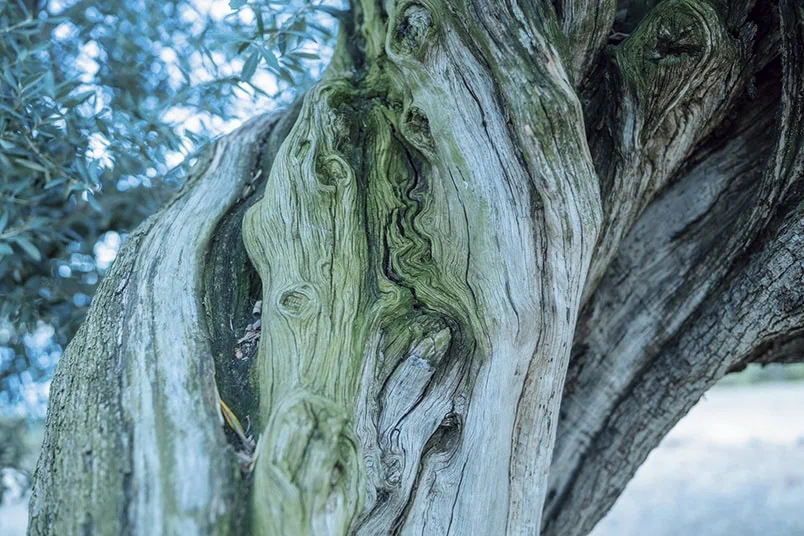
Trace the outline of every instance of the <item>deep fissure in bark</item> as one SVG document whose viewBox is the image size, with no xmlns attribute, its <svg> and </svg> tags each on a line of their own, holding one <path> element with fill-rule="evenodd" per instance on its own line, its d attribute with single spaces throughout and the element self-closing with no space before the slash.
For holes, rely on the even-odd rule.
<svg viewBox="0 0 804 536">
<path fill-rule="evenodd" d="M 546 475 L 560 384 L 581 289 L 599 219 L 597 189 L 581 126 L 580 108 L 552 43 L 556 35 L 550 9 L 518 13 L 487 5 L 454 6 L 454 13 L 415 3 L 397 5 L 386 21 L 371 2 L 359 12 L 368 68 L 358 80 L 348 75 L 344 58 L 306 98 L 299 120 L 275 162 L 263 199 L 249 211 L 244 226 L 245 242 L 263 280 L 263 326 L 258 366 L 262 418 L 268 423 L 255 468 L 254 510 L 258 527 L 268 532 L 344 531 L 349 527 L 368 534 L 424 529 L 442 532 L 538 530 L 540 514 L 529 505 L 542 502 Z M 486 418 L 496 413 L 498 428 L 488 428 Z M 546 64 L 531 63 L 533 53 L 542 55 Z M 280 490 L 281 500 L 269 500 L 270 490 Z M 474 508 L 477 501 L 490 505 L 485 511 Z M 522 97 L 523 81 L 534 86 Z M 516 29 L 521 37 L 515 40 L 505 37 Z"/>
</svg>

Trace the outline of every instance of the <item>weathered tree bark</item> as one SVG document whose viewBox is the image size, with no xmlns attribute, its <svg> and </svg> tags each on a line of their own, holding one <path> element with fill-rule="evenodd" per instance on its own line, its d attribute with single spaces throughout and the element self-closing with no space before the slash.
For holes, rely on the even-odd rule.
<svg viewBox="0 0 804 536">
<path fill-rule="evenodd" d="M 45 443 L 35 476 L 30 516 L 31 534 L 586 534 L 609 508 L 652 447 L 719 377 L 748 363 L 798 359 L 803 340 L 804 162 L 804 9 L 793 0 L 760 8 L 749 1 L 578 2 L 361 1 L 343 27 L 333 62 L 323 79 L 285 113 L 258 118 L 216 143 L 174 200 L 131 235 L 98 292 L 86 322 L 65 352 L 53 382 Z"/>
</svg>

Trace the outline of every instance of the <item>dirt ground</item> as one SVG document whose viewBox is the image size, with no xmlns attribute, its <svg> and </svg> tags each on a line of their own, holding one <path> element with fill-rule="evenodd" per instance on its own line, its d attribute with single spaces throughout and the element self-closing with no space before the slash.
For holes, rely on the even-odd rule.
<svg viewBox="0 0 804 536">
<path fill-rule="evenodd" d="M 650 455 L 610 512 L 593 531 L 592 536 L 804 536 L 804 382 L 732 387 L 716 387 L 682 420 Z"/>
<path fill-rule="evenodd" d="M 715 387 L 673 430 L 649 457 L 607 517 L 598 524 L 591 536 L 804 536 L 804 382 Z M 25 533 L 26 507 L 24 497 L 2 506 L 0 510 L 0 536 L 21 536 Z"/>
</svg>

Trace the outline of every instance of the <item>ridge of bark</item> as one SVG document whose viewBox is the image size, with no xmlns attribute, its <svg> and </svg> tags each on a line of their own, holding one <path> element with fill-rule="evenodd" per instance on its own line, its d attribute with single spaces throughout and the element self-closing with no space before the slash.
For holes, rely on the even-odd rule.
<svg viewBox="0 0 804 536">
<path fill-rule="evenodd" d="M 263 430 L 254 472 L 253 517 L 258 531 L 378 533 L 425 530 L 443 533 L 537 531 L 545 488 L 533 480 L 545 482 L 561 383 L 580 293 L 600 217 L 597 186 L 582 127 L 581 109 L 554 42 L 561 35 L 551 7 L 478 2 L 452 3 L 448 10 L 434 2 L 364 3 L 354 28 L 363 36 L 359 46 L 337 52 L 333 70 L 306 97 L 299 119 L 276 157 L 263 199 L 246 213 L 243 239 L 263 281 L 263 329 L 257 361 Z M 490 412 L 498 412 L 498 430 L 490 429 L 483 419 Z M 477 500 L 488 501 L 491 509 L 484 513 L 473 507 Z"/>
<path fill-rule="evenodd" d="M 224 439 L 213 364 L 202 300 L 203 260 L 216 225 L 246 185 L 257 139 L 272 123 L 263 118 L 251 121 L 235 134 L 218 140 L 200 161 L 174 199 L 131 234 L 96 295 L 85 322 L 66 349 L 53 381 L 43 448 L 34 477 L 29 524 L 29 534 L 122 534 L 227 533 L 231 521 L 229 505 L 236 492 L 236 463 Z"/>
<path fill-rule="evenodd" d="M 684 202 L 684 178 L 643 214 L 644 225 L 637 225 L 620 253 L 624 260 L 613 263 L 607 278 L 624 292 L 620 293 L 609 282 L 601 285 L 582 319 L 566 386 L 554 467 L 553 488 L 557 492 L 548 503 L 545 534 L 584 534 L 606 512 L 644 457 L 690 406 L 714 381 L 761 350 L 782 345 L 800 329 L 803 301 L 795 281 L 802 170 L 804 163 L 801 93 L 804 73 L 797 56 L 804 41 L 800 25 L 802 9 L 783 1 L 780 8 L 784 49 L 781 104 L 777 125 L 779 136 L 771 158 L 759 180 L 744 178 L 747 189 L 730 187 L 747 208 L 734 208 L 735 194 L 718 193 L 713 206 L 677 230 L 662 213 L 662 204 L 673 207 L 674 190 L 680 192 L 675 205 L 689 211 L 690 201 Z M 671 262 L 658 281 L 650 281 L 656 274 L 649 247 L 658 239 L 669 246 Z M 707 174 L 710 179 L 746 173 L 739 168 L 714 168 Z M 751 166 L 762 140 L 745 145 L 743 163 Z M 721 241 L 706 246 L 707 236 L 724 224 L 730 230 Z M 631 425 L 622 427 L 625 409 L 633 410 Z M 717 164 L 717 150 L 700 162 Z M 628 295 L 642 285 L 641 300 Z M 619 372 L 601 377 L 600 369 Z M 671 393 L 679 398 L 677 404 L 669 404 Z M 767 322 L 767 328 L 757 328 L 758 321 Z M 726 145 L 727 161 L 734 162 Z M 605 311 L 617 311 L 615 318 Z M 693 359 L 691 348 L 699 350 Z M 623 307 L 630 299 L 632 308 Z"/>
</svg>

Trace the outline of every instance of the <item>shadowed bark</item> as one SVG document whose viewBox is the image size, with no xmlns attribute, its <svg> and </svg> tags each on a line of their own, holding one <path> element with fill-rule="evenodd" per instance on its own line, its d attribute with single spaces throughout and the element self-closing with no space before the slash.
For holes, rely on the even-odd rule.
<svg viewBox="0 0 804 536">
<path fill-rule="evenodd" d="M 773 63 L 759 73 L 764 82 L 757 95 L 737 108 L 742 114 L 710 139 L 688 160 L 693 164 L 638 221 L 581 317 L 564 393 L 544 534 L 586 534 L 614 502 L 647 454 L 717 379 L 733 368 L 780 348 L 779 359 L 796 360 L 794 352 L 804 310 L 798 243 L 801 239 L 802 171 L 804 167 L 804 103 L 801 98 L 804 81 L 802 9 L 792 3 L 782 3 L 782 74 Z M 771 108 L 780 102 L 777 115 Z M 775 141 L 767 132 L 777 132 Z"/>
</svg>

